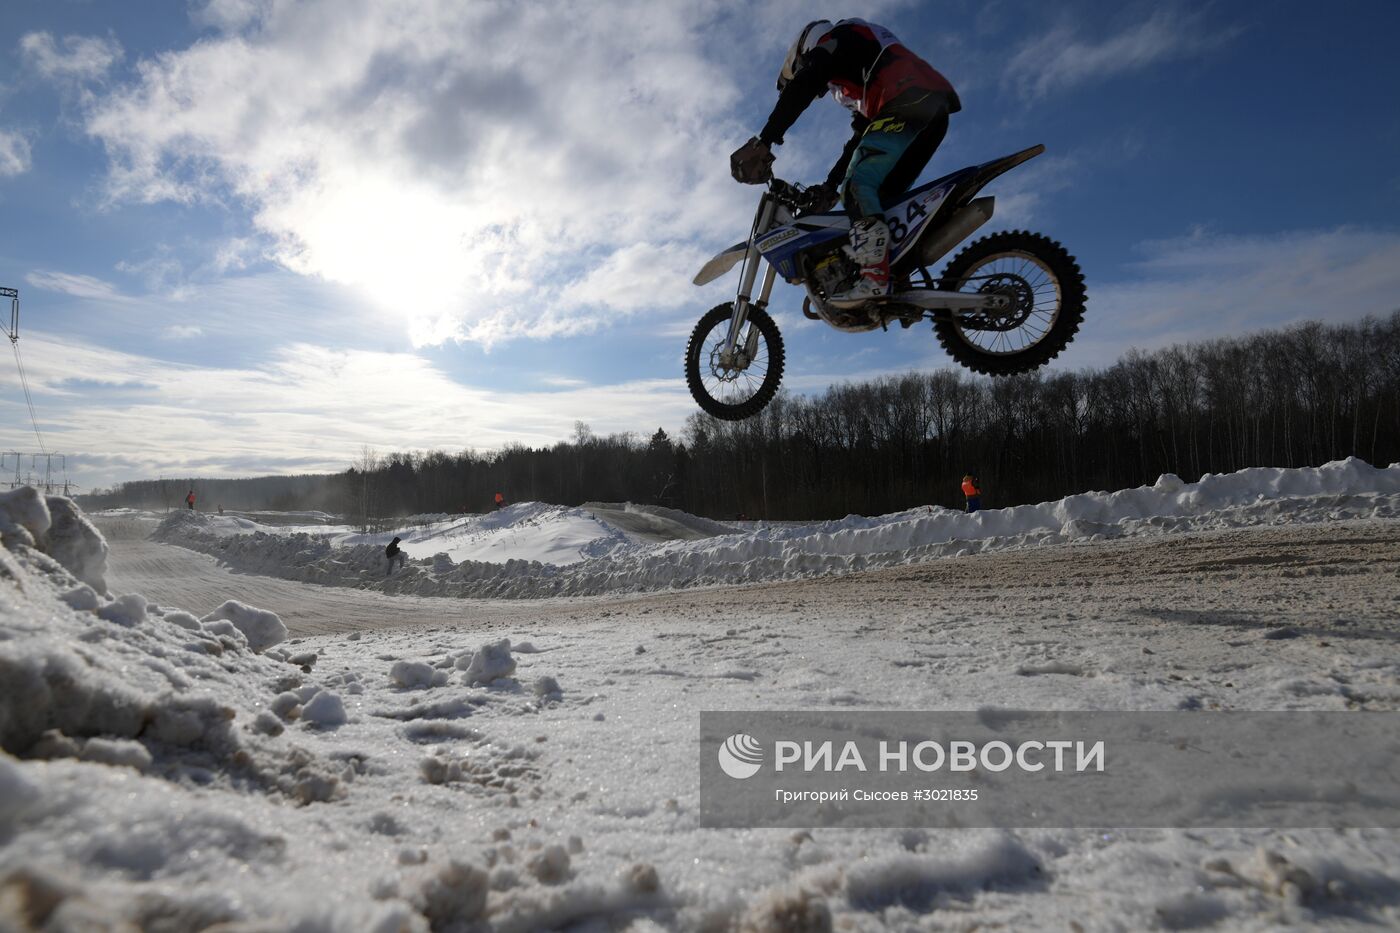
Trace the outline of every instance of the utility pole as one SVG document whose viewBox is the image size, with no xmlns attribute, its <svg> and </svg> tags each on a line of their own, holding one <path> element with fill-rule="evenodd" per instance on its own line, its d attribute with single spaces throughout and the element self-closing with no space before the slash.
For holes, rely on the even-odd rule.
<svg viewBox="0 0 1400 933">
<path fill-rule="evenodd" d="M 62 454 L 46 453 L 31 455 L 31 468 L 37 468 L 37 461 L 42 457 L 45 461 L 44 478 L 43 482 L 45 494 L 48 495 L 54 492 L 53 468 L 55 459 L 58 461 L 59 469 L 64 476 L 64 486 L 68 485 L 66 470 L 66 456 Z"/>
<path fill-rule="evenodd" d="M 0 470 L 3 470 L 4 459 L 8 457 L 14 457 L 15 461 L 14 466 L 14 474 L 13 479 L 10 483 L 10 488 L 15 489 L 24 484 L 23 478 L 21 461 L 23 454 L 17 451 L 11 451 L 0 454 Z"/>
</svg>

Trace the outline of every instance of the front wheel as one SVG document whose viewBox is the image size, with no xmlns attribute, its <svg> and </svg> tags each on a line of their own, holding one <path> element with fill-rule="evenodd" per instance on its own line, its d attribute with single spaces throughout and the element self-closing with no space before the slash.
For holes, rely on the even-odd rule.
<svg viewBox="0 0 1400 933">
<path fill-rule="evenodd" d="M 733 355 L 725 359 L 724 350 L 734 306 L 732 302 L 716 306 L 704 315 L 694 329 L 687 346 L 685 361 L 686 381 L 694 399 L 704 411 L 722 420 L 736 421 L 748 418 L 762 410 L 776 394 L 784 366 L 784 347 L 776 324 L 763 308 L 750 306 L 745 327 L 738 337 Z"/>
<path fill-rule="evenodd" d="M 1075 260 L 1059 243 L 1033 232 L 1013 231 L 998 233 L 977 240 L 957 254 L 945 268 L 939 288 L 944 290 L 1001 294 L 1009 300 L 1003 310 L 958 314 L 935 322 L 935 331 L 942 347 L 961 365 L 985 375 L 1008 375 L 1028 372 L 1052 360 L 1071 342 L 1084 318 L 1086 295 L 1083 276 Z"/>
</svg>

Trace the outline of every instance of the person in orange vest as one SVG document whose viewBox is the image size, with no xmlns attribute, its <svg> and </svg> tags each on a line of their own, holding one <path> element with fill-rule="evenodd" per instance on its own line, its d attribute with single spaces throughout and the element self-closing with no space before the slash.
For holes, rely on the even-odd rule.
<svg viewBox="0 0 1400 933">
<path fill-rule="evenodd" d="M 967 513 L 976 513 L 981 507 L 980 498 L 981 494 L 977 479 L 973 474 L 968 474 L 963 477 L 961 487 L 966 500 L 966 505 L 965 509 Z"/>
<path fill-rule="evenodd" d="M 503 508 L 505 500 L 503 494 L 497 491 L 494 498 L 495 506 L 497 510 Z"/>
<path fill-rule="evenodd" d="M 188 509 L 193 510 L 195 507 L 196 496 L 194 491 L 192 488 L 188 493 L 185 500 Z"/>
</svg>

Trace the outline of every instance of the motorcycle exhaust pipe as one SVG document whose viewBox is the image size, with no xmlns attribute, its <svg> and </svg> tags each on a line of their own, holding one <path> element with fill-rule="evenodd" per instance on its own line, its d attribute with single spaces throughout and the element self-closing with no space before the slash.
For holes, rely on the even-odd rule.
<svg viewBox="0 0 1400 933">
<path fill-rule="evenodd" d="M 945 255 L 990 219 L 994 213 L 995 197 L 989 196 L 975 199 L 960 209 L 949 222 L 934 235 L 920 245 L 919 264 L 926 268 L 932 267 Z"/>
</svg>

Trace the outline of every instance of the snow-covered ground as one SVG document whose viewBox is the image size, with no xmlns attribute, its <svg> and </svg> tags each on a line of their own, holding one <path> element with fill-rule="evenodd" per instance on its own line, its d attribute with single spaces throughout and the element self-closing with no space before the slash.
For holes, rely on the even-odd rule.
<svg viewBox="0 0 1400 933">
<path fill-rule="evenodd" d="M 1032 929 L 1064 930 L 1382 928 L 1400 926 L 1400 831 L 712 830 L 697 827 L 697 712 L 702 709 L 1215 709 L 1393 709 L 1400 707 L 1400 473 L 1350 461 L 1311 471 L 1258 471 L 970 516 L 938 511 L 724 533 L 697 525 L 690 541 L 600 521 L 594 540 L 626 537 L 603 557 L 523 564 L 517 596 L 558 592 L 549 582 L 601 563 L 629 595 L 501 601 L 450 600 L 411 595 L 406 579 L 432 594 L 470 562 L 422 560 L 384 584 L 379 542 L 342 546 L 296 534 L 222 535 L 197 518 L 172 518 L 163 535 L 183 548 L 114 535 L 111 552 L 67 501 L 18 490 L 0 507 L 0 925 L 85 929 L 125 921 L 146 928 L 195 929 L 227 921 L 253 929 L 687 929 L 691 930 Z M 279 580 L 251 576 L 253 544 L 276 552 Z M 128 579 L 160 590 L 158 607 L 124 589 Z M 764 585 L 698 587 L 731 577 Z M 508 523 L 472 534 L 508 536 Z"/>
</svg>

